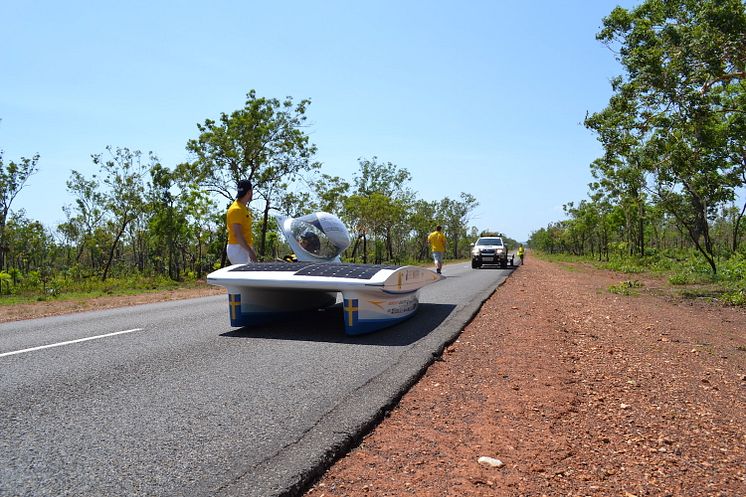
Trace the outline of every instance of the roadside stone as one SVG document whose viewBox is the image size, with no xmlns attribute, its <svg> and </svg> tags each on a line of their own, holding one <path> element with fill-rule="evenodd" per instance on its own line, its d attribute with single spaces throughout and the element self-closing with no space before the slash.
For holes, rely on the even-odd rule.
<svg viewBox="0 0 746 497">
<path fill-rule="evenodd" d="M 501 460 L 490 457 L 484 456 L 480 456 L 477 462 L 481 465 L 490 467 L 499 468 L 503 467 L 505 464 Z"/>
</svg>

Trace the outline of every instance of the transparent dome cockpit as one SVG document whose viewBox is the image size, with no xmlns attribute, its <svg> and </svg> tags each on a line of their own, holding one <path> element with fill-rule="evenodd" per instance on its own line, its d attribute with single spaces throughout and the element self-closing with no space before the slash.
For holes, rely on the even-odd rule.
<svg viewBox="0 0 746 497">
<path fill-rule="evenodd" d="M 334 244 L 324 232 L 313 224 L 299 219 L 293 219 L 290 224 L 290 231 L 292 236 L 297 243 L 300 249 L 315 257 L 325 259 L 332 259 L 340 255 L 345 247 L 340 248 Z"/>
<path fill-rule="evenodd" d="M 299 261 L 324 262 L 340 262 L 340 255 L 350 244 L 350 238 L 346 228 L 338 217 L 324 212 L 318 212 L 297 218 L 292 218 L 279 214 L 274 214 L 280 229 L 286 241 L 295 254 Z"/>
</svg>

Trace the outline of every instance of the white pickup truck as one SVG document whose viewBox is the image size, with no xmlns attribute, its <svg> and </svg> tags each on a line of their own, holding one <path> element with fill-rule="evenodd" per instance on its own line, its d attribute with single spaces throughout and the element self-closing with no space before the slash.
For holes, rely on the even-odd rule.
<svg viewBox="0 0 746 497">
<path fill-rule="evenodd" d="M 474 244 L 472 250 L 472 268 L 479 268 L 485 264 L 492 264 L 499 265 L 503 268 L 508 267 L 508 253 L 507 248 L 503 242 L 502 238 L 498 236 L 479 237 Z"/>
</svg>

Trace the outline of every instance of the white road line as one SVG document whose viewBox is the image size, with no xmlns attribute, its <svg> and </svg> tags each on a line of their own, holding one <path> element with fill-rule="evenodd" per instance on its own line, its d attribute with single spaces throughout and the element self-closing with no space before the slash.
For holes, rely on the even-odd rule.
<svg viewBox="0 0 746 497">
<path fill-rule="evenodd" d="M 41 346 L 3 353 L 0 353 L 0 357 L 8 356 L 45 349 L 78 343 L 87 341 L 129 333 L 142 330 L 142 327 L 133 329 L 116 332 L 68 341 Z"/>
</svg>

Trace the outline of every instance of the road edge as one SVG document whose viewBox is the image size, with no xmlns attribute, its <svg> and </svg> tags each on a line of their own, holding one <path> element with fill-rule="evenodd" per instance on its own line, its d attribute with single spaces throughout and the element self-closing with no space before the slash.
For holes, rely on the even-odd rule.
<svg viewBox="0 0 746 497">
<path fill-rule="evenodd" d="M 459 308 L 434 330 L 403 354 L 396 364 L 365 384 L 350 395 L 326 415 L 296 443 L 254 468 L 251 480 L 240 478 L 228 486 L 220 489 L 220 495 L 237 495 L 271 497 L 291 497 L 301 495 L 338 460 L 345 456 L 369 434 L 399 402 L 402 397 L 423 377 L 430 365 L 441 357 L 445 348 L 456 340 L 464 329 L 479 313 L 483 305 L 512 274 L 514 267 L 507 276 L 482 293 L 469 304 Z M 259 485 L 255 475 L 267 475 Z M 316 447 L 328 447 L 324 453 L 317 453 Z M 273 492 L 267 495 L 266 490 L 271 488 Z M 253 493 L 262 488 L 262 494 Z"/>
</svg>

